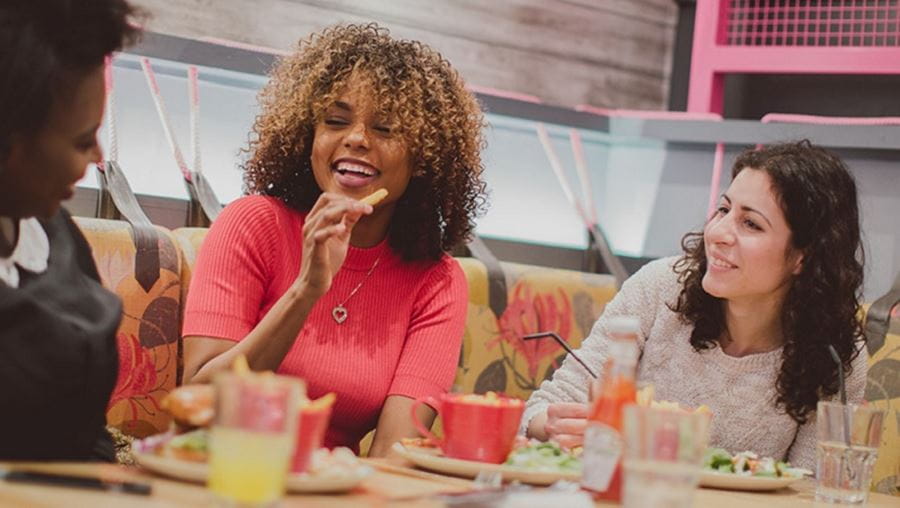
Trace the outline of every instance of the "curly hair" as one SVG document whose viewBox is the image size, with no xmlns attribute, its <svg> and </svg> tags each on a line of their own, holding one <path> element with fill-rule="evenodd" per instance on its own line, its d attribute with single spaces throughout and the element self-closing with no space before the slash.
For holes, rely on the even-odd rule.
<svg viewBox="0 0 900 508">
<path fill-rule="evenodd" d="M 859 316 L 864 254 L 861 243 L 856 184 L 847 167 L 837 156 L 805 141 L 773 145 L 757 150 L 747 150 L 738 156 L 732 170 L 732 179 L 746 168 L 766 171 L 790 229 L 792 247 L 803 253 L 802 270 L 793 279 L 781 311 L 781 319 L 784 338 L 781 367 L 776 381 L 777 405 L 799 423 L 804 423 L 820 399 L 834 395 L 839 389 L 838 370 L 827 350 L 829 344 L 836 349 L 847 373 L 865 341 Z M 694 325 L 690 341 L 696 351 L 713 348 L 726 328 L 722 300 L 707 293 L 701 285 L 707 265 L 702 231 L 686 234 L 682 241 L 684 256 L 674 265 L 683 286 L 677 302 L 671 307 L 685 323 Z"/>
<path fill-rule="evenodd" d="M 71 92 L 84 77 L 103 63 L 105 56 L 136 40 L 140 31 L 129 22 L 145 19 L 146 13 L 123 0 L 95 0 L 88 2 L 76 0 L 4 0 L 0 5 L 0 66 L 3 70 L 0 83 L 0 155 L 6 154 L 13 134 L 32 135 L 43 127 L 48 120 L 54 100 L 64 93 Z"/>
<path fill-rule="evenodd" d="M 314 179 L 310 160 L 315 127 L 352 77 L 361 71 L 370 89 L 380 113 L 396 118 L 397 132 L 409 149 L 412 177 L 404 194 L 397 203 L 388 235 L 389 245 L 407 260 L 435 259 L 467 239 L 474 229 L 474 219 L 483 212 L 485 204 L 485 185 L 482 179 L 483 168 L 480 153 L 485 144 L 481 130 L 485 124 L 481 108 L 458 74 L 440 54 L 419 42 L 392 39 L 387 30 L 373 23 L 362 25 L 337 25 L 301 41 L 296 52 L 280 62 L 260 96 L 262 111 L 255 122 L 248 152 L 252 155 L 243 166 L 245 191 L 276 197 L 298 211 L 309 211 L 321 192 Z"/>
</svg>

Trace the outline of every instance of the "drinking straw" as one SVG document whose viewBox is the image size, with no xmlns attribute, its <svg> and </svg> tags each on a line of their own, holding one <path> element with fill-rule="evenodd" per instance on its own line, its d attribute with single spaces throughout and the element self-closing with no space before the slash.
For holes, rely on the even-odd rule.
<svg viewBox="0 0 900 508">
<path fill-rule="evenodd" d="M 849 408 L 847 405 L 847 399 L 845 381 L 844 376 L 843 365 L 834 346 L 829 344 L 828 349 L 831 357 L 838 367 L 839 381 L 839 387 L 840 397 L 843 408 L 843 433 L 845 442 L 848 448 L 851 448 L 850 433 L 850 417 Z"/>
<path fill-rule="evenodd" d="M 571 355 L 594 379 L 598 378 L 597 374 L 580 358 L 575 353 L 559 335 L 553 332 L 538 332 L 540 333 L 527 334 L 522 337 L 523 340 L 530 340 L 551 337 Z"/>
<path fill-rule="evenodd" d="M 838 368 L 839 378 L 839 387 L 841 402 L 843 405 L 847 405 L 847 400 L 845 383 L 843 371 L 843 365 L 833 345 L 828 345 L 828 350 L 833 360 L 836 364 Z"/>
</svg>

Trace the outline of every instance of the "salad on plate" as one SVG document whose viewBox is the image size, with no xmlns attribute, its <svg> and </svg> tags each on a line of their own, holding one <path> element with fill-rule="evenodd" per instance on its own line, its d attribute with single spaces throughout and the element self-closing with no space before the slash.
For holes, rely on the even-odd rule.
<svg viewBox="0 0 900 508">
<path fill-rule="evenodd" d="M 727 450 L 720 448 L 709 448 L 704 457 L 703 466 L 705 470 L 720 473 L 733 474 L 741 476 L 779 478 L 801 478 L 812 473 L 811 471 L 801 468 L 792 467 L 788 462 L 776 460 L 770 457 L 764 457 L 760 458 L 758 454 L 750 451 L 745 451 L 732 455 Z"/>
<path fill-rule="evenodd" d="M 544 472 L 569 472 L 580 473 L 582 469 L 582 462 L 575 452 L 566 451 L 555 442 L 551 441 L 544 442 L 530 441 L 528 443 L 513 450 L 505 461 L 504 465 Z"/>
</svg>

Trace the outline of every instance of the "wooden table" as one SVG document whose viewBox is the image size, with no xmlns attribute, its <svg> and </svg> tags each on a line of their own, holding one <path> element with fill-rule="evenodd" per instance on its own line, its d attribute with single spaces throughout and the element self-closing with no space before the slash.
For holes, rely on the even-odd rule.
<svg viewBox="0 0 900 508">
<path fill-rule="evenodd" d="M 152 484 L 152 496 L 144 496 L 0 481 L 0 506 L 117 506 L 129 507 L 158 506 L 204 506 L 210 503 L 210 495 L 204 486 L 162 478 L 135 468 L 103 464 L 69 463 L 40 464 L 30 463 L 4 464 L 0 466 L 105 478 L 148 482 Z M 383 460 L 369 460 L 376 470 L 357 490 L 343 495 L 288 495 L 281 506 L 326 507 L 391 506 L 423 508 L 442 506 L 439 501 L 431 497 L 440 493 L 463 492 L 473 489 L 472 482 L 403 467 Z M 814 484 L 805 480 L 794 487 L 766 493 L 756 493 L 699 489 L 696 494 L 694 506 L 700 508 L 741 508 L 746 507 L 785 508 L 816 506 L 813 495 Z M 869 497 L 868 508 L 900 508 L 900 498 L 873 493 Z"/>
</svg>

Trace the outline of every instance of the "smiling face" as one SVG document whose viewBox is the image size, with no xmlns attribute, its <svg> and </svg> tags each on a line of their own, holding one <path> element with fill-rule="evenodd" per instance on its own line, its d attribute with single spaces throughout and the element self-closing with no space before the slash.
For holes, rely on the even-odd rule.
<svg viewBox="0 0 900 508">
<path fill-rule="evenodd" d="M 336 101 L 326 109 L 321 121 L 316 125 L 311 156 L 313 173 L 317 184 L 322 191 L 340 194 L 357 199 L 364 197 L 380 188 L 385 188 L 389 194 L 376 208 L 376 212 L 392 211 L 395 203 L 404 193 L 412 175 L 409 150 L 406 142 L 398 133 L 391 119 L 380 116 L 373 101 L 371 89 L 361 77 L 357 75 L 352 77 L 343 92 L 338 94 Z"/>
<path fill-rule="evenodd" d="M 790 246 L 791 232 L 783 211 L 773 190 L 771 179 L 765 171 L 746 168 L 738 173 L 728 190 L 723 196 L 715 214 L 706 225 L 703 235 L 708 267 L 702 281 L 703 289 L 712 296 L 734 301 L 783 297 L 789 288 L 792 276 L 800 272 L 802 265 L 802 254 Z"/>
<path fill-rule="evenodd" d="M 105 98 L 102 65 L 81 79 L 73 92 L 60 94 L 55 100 L 47 123 L 32 136 L 14 135 L 8 155 L 0 165 L 0 215 L 23 218 L 35 216 L 48 218 L 54 215 L 63 201 L 72 197 L 76 183 L 83 177 L 89 163 L 100 161 L 103 156 L 95 138 L 102 118 Z"/>
</svg>

